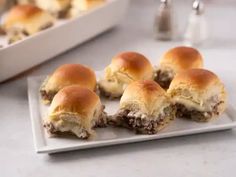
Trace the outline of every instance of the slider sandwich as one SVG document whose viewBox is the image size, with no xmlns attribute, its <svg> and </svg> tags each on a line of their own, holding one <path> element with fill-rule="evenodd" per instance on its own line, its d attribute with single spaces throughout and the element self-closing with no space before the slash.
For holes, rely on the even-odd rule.
<svg viewBox="0 0 236 177">
<path fill-rule="evenodd" d="M 109 119 L 109 124 L 117 126 L 125 127 L 136 132 L 140 134 L 155 134 L 169 124 L 175 117 L 176 110 L 170 99 L 166 94 L 165 90 L 160 87 L 157 83 L 151 80 L 145 80 L 141 81 L 136 81 L 132 83 L 125 89 L 124 93 L 121 98 L 120 103 L 120 107 L 118 111 L 114 116 Z"/>
<path fill-rule="evenodd" d="M 174 76 L 179 72 L 194 68 L 202 68 L 203 66 L 203 60 L 201 55 L 196 49 L 189 47 L 185 47 L 181 46 L 183 47 L 176 47 L 171 49 L 164 54 L 161 59 L 159 65 L 156 70 L 155 72 L 155 76 L 154 80 L 164 89 L 168 89 L 169 86 Z"/>
<path fill-rule="evenodd" d="M 103 78 L 101 78 L 98 85 L 100 90 L 103 95 L 113 98 L 119 97 L 123 94 L 124 90 L 131 82 L 139 80 L 144 80 L 153 79 L 153 68 L 151 64 L 147 58 L 141 54 L 134 52 L 126 52 L 119 54 L 113 58 L 110 65 L 105 68 L 105 74 Z"/>
<path fill-rule="evenodd" d="M 52 103 L 49 109 L 49 113 L 48 117 L 44 120 L 44 126 L 49 134 L 50 135 L 57 135 L 71 133 L 82 139 L 86 139 L 90 137 L 94 134 L 93 127 L 102 127 L 106 126 L 106 114 L 104 111 L 104 107 L 101 103 L 100 99 L 94 92 L 87 88 L 75 85 L 69 86 L 64 88 L 57 93 L 53 99 Z"/>
<path fill-rule="evenodd" d="M 177 74 L 174 78 L 168 90 L 167 91 L 168 95 L 172 98 L 176 105 L 177 109 L 177 117 L 191 119 L 196 121 L 205 122 L 210 120 L 213 118 L 217 117 L 225 111 L 226 105 L 226 91 L 223 84 L 217 76 L 217 75 L 210 71 L 203 69 L 192 69 L 190 70 L 184 71 Z"/>
<path fill-rule="evenodd" d="M 40 89 L 40 93 L 43 101 L 45 104 L 49 104 L 52 100 L 54 96 L 58 91 L 67 86 L 73 85 L 77 85 L 85 87 L 93 91 L 97 90 L 96 89 L 96 76 L 93 70 L 86 66 L 79 64 L 64 64 L 55 70 L 50 76 L 46 78 L 42 85 Z"/>
<path fill-rule="evenodd" d="M 3 27 L 6 32 L 8 35 L 9 39 L 9 43 L 13 43 L 14 42 L 22 39 L 27 36 L 32 35 L 38 32 L 48 28 L 52 26 L 54 23 L 55 19 L 47 12 L 33 5 L 27 4 L 29 5 L 18 5 L 11 8 L 4 17 L 3 20 Z"/>
</svg>

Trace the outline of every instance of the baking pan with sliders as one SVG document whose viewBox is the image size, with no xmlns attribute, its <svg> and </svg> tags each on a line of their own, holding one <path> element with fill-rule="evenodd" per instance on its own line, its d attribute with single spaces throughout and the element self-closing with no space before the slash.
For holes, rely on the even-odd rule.
<svg viewBox="0 0 236 177">
<path fill-rule="evenodd" d="M 0 82 L 4 81 L 12 77 L 62 53 L 106 31 L 119 24 L 125 13 L 129 0 L 11 0 L 8 1 L 4 0 L 0 2 L 0 56 L 1 60 L 0 71 Z M 17 61 L 22 61 L 15 65 L 11 65 Z M 1 7 L 1 2 L 6 2 L 2 5 Z"/>
</svg>

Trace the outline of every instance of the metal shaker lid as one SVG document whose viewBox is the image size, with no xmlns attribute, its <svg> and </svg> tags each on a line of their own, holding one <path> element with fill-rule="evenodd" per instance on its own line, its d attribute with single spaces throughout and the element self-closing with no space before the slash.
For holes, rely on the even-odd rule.
<svg viewBox="0 0 236 177">
<path fill-rule="evenodd" d="M 170 5 L 171 4 L 171 0 L 160 0 L 161 3 L 166 5 Z"/>
<path fill-rule="evenodd" d="M 194 12 L 195 10 L 196 15 L 200 15 L 203 14 L 204 10 L 204 6 L 201 0 L 196 0 L 193 2 L 193 6 L 192 7 Z"/>
</svg>

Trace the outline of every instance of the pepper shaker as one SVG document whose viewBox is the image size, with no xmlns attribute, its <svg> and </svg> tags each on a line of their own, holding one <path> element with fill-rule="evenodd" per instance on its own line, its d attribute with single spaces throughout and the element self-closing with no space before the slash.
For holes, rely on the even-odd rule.
<svg viewBox="0 0 236 177">
<path fill-rule="evenodd" d="M 202 1 L 198 0 L 196 0 L 193 2 L 192 11 L 189 17 L 187 26 L 186 31 L 184 36 L 185 44 L 192 46 L 195 45 L 199 45 L 206 40 L 208 36 L 207 31 L 207 23 L 204 14 L 204 9 Z"/>
<path fill-rule="evenodd" d="M 173 13 L 172 7 L 171 0 L 161 0 L 160 3 L 161 3 L 159 7 L 156 15 L 154 21 L 154 36 L 156 39 L 163 40 L 171 40 L 174 36 Z"/>
<path fill-rule="evenodd" d="M 0 16 L 11 7 L 14 5 L 15 5 L 15 0 L 0 0 Z"/>
</svg>

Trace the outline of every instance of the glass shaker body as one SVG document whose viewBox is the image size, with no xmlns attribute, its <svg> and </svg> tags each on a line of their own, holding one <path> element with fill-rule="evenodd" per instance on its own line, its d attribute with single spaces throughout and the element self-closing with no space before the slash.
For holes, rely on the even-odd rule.
<svg viewBox="0 0 236 177">
<path fill-rule="evenodd" d="M 161 1 L 161 4 L 158 10 L 154 20 L 154 35 L 155 39 L 164 40 L 169 40 L 173 39 L 174 35 L 174 29 L 173 16 L 173 12 L 172 7 L 170 3 L 170 1 Z"/>
<path fill-rule="evenodd" d="M 206 20 L 204 12 L 204 6 L 201 0 L 195 0 L 193 4 L 193 9 L 189 17 L 188 22 L 188 23 L 184 37 L 185 43 L 185 44 L 193 46 L 194 45 L 199 45 L 203 43 L 208 37 L 207 21 Z"/>
</svg>

